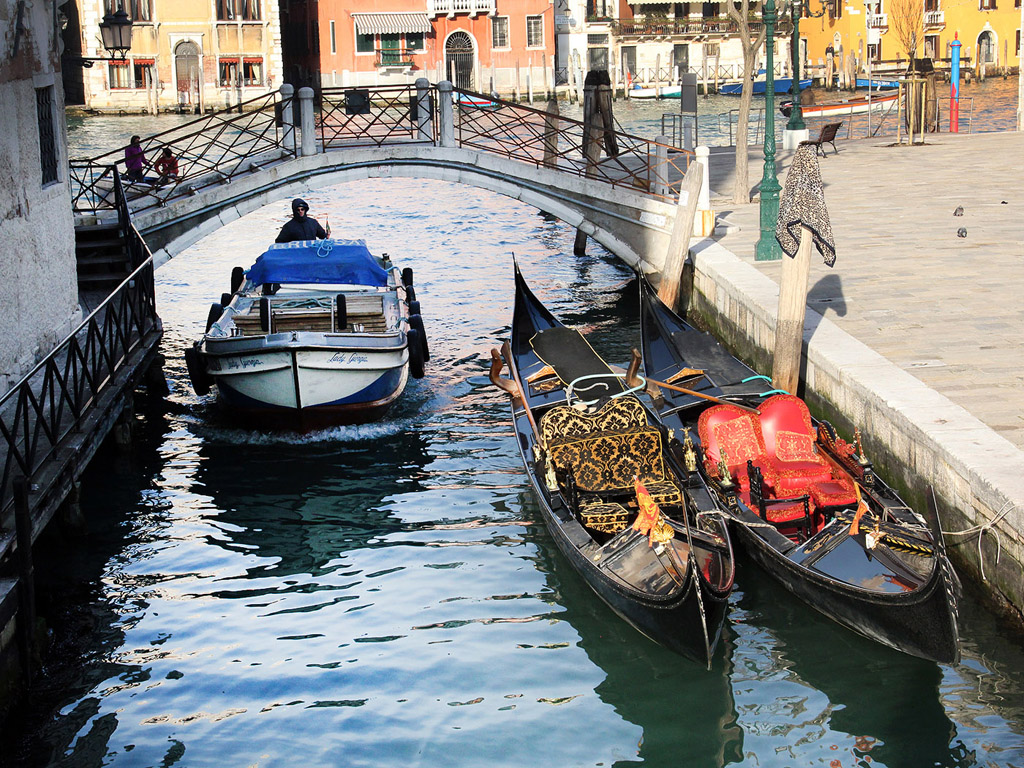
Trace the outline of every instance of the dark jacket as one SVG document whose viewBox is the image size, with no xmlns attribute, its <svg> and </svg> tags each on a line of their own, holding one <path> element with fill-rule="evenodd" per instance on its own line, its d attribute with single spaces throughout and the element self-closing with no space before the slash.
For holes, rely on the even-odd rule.
<svg viewBox="0 0 1024 768">
<path fill-rule="evenodd" d="M 306 215 L 300 218 L 296 215 L 298 207 L 304 207 L 308 210 L 308 205 L 302 199 L 297 199 L 292 202 L 293 218 L 285 223 L 275 241 L 277 243 L 282 243 L 305 240 L 326 239 L 328 235 L 318 221 Z"/>
</svg>

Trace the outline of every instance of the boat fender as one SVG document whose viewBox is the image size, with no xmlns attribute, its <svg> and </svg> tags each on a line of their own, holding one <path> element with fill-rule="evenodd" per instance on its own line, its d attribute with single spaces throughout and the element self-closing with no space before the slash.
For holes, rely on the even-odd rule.
<svg viewBox="0 0 1024 768">
<path fill-rule="evenodd" d="M 260 328 L 265 334 L 270 332 L 271 311 L 270 299 L 266 297 L 261 297 L 259 306 Z"/>
<path fill-rule="evenodd" d="M 262 285 L 262 295 L 266 296 L 270 296 L 276 294 L 280 288 L 280 284 L 274 283 L 267 283 Z"/>
<path fill-rule="evenodd" d="M 348 324 L 346 295 L 337 293 L 335 301 L 335 326 L 336 332 L 342 332 L 346 331 Z"/>
<path fill-rule="evenodd" d="M 412 377 L 418 379 L 424 376 L 423 344 L 419 332 L 415 328 L 410 328 L 407 332 L 407 346 L 409 354 L 409 366 Z"/>
<path fill-rule="evenodd" d="M 429 348 L 423 322 L 421 315 L 417 313 L 409 316 L 409 327 L 418 331 L 421 340 L 422 348 L 422 354 L 424 362 L 430 361 Z"/>
<path fill-rule="evenodd" d="M 415 289 L 412 285 L 406 286 L 406 303 L 416 301 L 416 296 Z"/>
<path fill-rule="evenodd" d="M 244 268 L 237 266 L 232 269 L 230 281 L 231 293 L 237 293 L 244 281 L 245 273 Z"/>
<path fill-rule="evenodd" d="M 185 358 L 187 370 L 194 390 L 198 396 L 202 396 L 207 394 L 210 390 L 212 382 L 211 378 L 205 369 L 196 346 L 190 346 L 185 351 Z"/>
<path fill-rule="evenodd" d="M 223 313 L 223 306 L 218 303 L 212 303 L 207 318 L 205 333 L 209 333 L 212 326 L 220 318 Z"/>
<path fill-rule="evenodd" d="M 421 314 L 420 302 L 418 300 L 408 301 L 408 312 L 410 316 L 413 315 Z"/>
<path fill-rule="evenodd" d="M 232 298 L 232 293 L 222 293 L 220 301 L 221 305 L 225 307 L 229 304 Z"/>
<path fill-rule="evenodd" d="M 407 288 L 411 288 L 413 284 L 413 279 L 414 277 L 413 270 L 411 267 L 407 267 L 402 269 L 401 276 L 403 285 Z"/>
</svg>

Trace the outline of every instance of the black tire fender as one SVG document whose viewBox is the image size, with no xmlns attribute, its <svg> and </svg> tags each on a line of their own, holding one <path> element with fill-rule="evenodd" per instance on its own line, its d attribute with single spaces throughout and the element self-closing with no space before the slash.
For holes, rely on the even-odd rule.
<svg viewBox="0 0 1024 768">
<path fill-rule="evenodd" d="M 237 293 L 244 281 L 245 275 L 245 271 L 241 266 L 237 266 L 232 269 L 230 281 L 231 294 Z"/>
<path fill-rule="evenodd" d="M 407 267 L 401 270 L 401 276 L 403 285 L 407 288 L 412 288 L 414 280 L 414 275 L 412 267 Z"/>
<path fill-rule="evenodd" d="M 335 326 L 336 332 L 344 332 L 348 326 L 347 311 L 347 302 L 345 294 L 337 294 L 335 301 Z"/>
<path fill-rule="evenodd" d="M 221 305 L 225 307 L 229 304 L 232 298 L 232 294 L 228 293 L 222 293 L 220 301 Z"/>
<path fill-rule="evenodd" d="M 429 347 L 421 314 L 410 314 L 409 321 L 410 329 L 417 330 L 421 340 L 423 361 L 426 362 L 430 360 Z"/>
<path fill-rule="evenodd" d="M 207 319 L 204 333 L 209 333 L 210 329 L 215 322 L 220 319 L 220 318 L 223 313 L 223 306 L 218 303 L 213 303 L 210 308 Z"/>
<path fill-rule="evenodd" d="M 193 389 L 198 396 L 204 396 L 209 392 L 212 385 L 212 378 L 205 369 L 197 347 L 192 345 L 185 350 L 185 357 L 186 365 Z"/>
<path fill-rule="evenodd" d="M 419 333 L 416 329 L 410 328 L 407 333 L 407 346 L 409 354 L 409 365 L 410 373 L 413 378 L 419 379 L 424 376 L 423 343 Z"/>
<path fill-rule="evenodd" d="M 408 312 L 410 316 L 415 315 L 421 314 L 421 306 L 419 300 L 408 301 Z"/>
<path fill-rule="evenodd" d="M 266 297 L 261 297 L 259 307 L 260 324 L 261 330 L 265 333 L 270 333 L 271 311 L 270 299 Z"/>
</svg>

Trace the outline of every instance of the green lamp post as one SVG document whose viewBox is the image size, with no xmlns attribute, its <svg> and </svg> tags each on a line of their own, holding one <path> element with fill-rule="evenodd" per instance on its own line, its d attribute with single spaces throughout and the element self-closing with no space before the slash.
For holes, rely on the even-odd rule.
<svg viewBox="0 0 1024 768">
<path fill-rule="evenodd" d="M 776 144 L 774 114 L 774 29 L 777 18 L 776 0 L 765 0 L 763 15 L 766 31 L 765 45 L 766 51 L 765 127 L 763 176 L 760 185 L 760 237 L 756 246 L 755 261 L 780 260 L 783 254 L 775 236 L 779 207 L 779 195 L 781 187 L 776 177 Z"/>
</svg>

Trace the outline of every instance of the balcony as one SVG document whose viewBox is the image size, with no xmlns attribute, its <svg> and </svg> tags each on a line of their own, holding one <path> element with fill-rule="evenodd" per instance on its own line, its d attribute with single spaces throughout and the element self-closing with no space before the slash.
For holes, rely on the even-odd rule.
<svg viewBox="0 0 1024 768">
<path fill-rule="evenodd" d="M 473 16 L 480 14 L 494 15 L 496 11 L 496 0 L 427 0 L 427 13 L 432 19 L 442 15 L 452 18 L 459 13 L 467 13 Z"/>
<path fill-rule="evenodd" d="M 375 64 L 377 68 L 405 68 L 413 66 L 413 52 L 405 49 L 381 49 L 376 52 L 376 59 Z"/>
<path fill-rule="evenodd" d="M 621 37 L 647 38 L 682 37 L 702 37 L 734 35 L 738 33 L 738 27 L 733 21 L 725 17 L 709 18 L 664 20 L 654 22 L 638 21 L 618 22 L 614 27 L 616 34 Z M 787 19 L 780 19 L 776 25 L 776 32 L 782 34 L 790 33 L 792 26 Z M 750 21 L 749 25 L 751 33 L 757 34 L 763 24 L 759 21 Z"/>
<path fill-rule="evenodd" d="M 924 24 L 926 29 L 942 28 L 945 24 L 944 19 L 944 11 L 940 10 L 933 11 L 926 11 L 924 15 Z"/>
<path fill-rule="evenodd" d="M 888 16 L 884 13 L 875 13 L 868 17 L 868 27 L 874 29 L 888 29 Z"/>
</svg>

